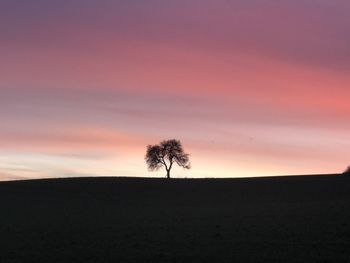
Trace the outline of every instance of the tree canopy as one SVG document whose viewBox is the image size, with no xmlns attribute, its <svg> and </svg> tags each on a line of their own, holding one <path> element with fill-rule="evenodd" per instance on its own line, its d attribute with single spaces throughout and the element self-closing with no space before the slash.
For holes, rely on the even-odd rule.
<svg viewBox="0 0 350 263">
<path fill-rule="evenodd" d="M 158 170 L 163 167 L 165 168 L 166 172 L 166 177 L 170 179 L 170 172 L 172 168 L 174 163 L 185 169 L 190 169 L 191 167 L 189 160 L 189 154 L 185 153 L 182 146 L 181 142 L 178 140 L 173 139 L 169 140 L 164 140 L 159 143 L 161 144 L 152 145 L 148 145 L 146 154 L 145 159 L 149 170 L 152 171 Z"/>
</svg>

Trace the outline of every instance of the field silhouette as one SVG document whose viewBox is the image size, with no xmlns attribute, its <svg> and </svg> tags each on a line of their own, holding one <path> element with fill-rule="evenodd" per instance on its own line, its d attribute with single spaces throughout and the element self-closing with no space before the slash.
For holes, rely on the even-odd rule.
<svg viewBox="0 0 350 263">
<path fill-rule="evenodd" d="M 232 179 L 172 179 L 114 178 L 76 178 L 4 182 L 0 183 L 0 262 L 135 262 L 309 262 L 350 262 L 350 177 L 341 175 L 308 176 Z"/>
</svg>

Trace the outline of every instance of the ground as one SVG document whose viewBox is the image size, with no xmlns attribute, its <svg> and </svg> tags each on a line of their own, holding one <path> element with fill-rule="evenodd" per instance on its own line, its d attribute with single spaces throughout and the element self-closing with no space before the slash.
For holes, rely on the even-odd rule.
<svg viewBox="0 0 350 263">
<path fill-rule="evenodd" d="M 175 180 L 118 178 L 82 178 L 4 182 L 0 183 L 0 263 L 15 262 L 21 263 L 30 262 L 140 262 L 144 263 L 171 262 L 285 262 L 350 262 L 350 177 L 339 175 L 322 176 L 286 177 L 244 179 L 179 179 Z"/>
</svg>

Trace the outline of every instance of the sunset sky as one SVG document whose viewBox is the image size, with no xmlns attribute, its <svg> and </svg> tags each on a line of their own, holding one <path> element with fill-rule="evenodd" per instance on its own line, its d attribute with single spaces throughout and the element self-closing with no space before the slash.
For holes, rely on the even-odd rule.
<svg viewBox="0 0 350 263">
<path fill-rule="evenodd" d="M 146 146 L 170 138 L 179 139 L 190 156 L 193 169 L 186 171 L 176 167 L 173 171 L 174 177 L 228 177 L 331 173 L 342 172 L 350 162 L 350 1 L 346 0 L 224 0 L 127 0 L 123 1 L 101 0 L 50 1 L 44 0 L 0 0 L 0 180 L 52 177 L 99 176 L 165 176 L 164 171 L 149 172 L 144 161 Z"/>
</svg>

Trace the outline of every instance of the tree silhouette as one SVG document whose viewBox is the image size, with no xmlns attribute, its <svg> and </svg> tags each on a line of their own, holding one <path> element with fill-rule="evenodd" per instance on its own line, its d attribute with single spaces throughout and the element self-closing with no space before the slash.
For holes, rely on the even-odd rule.
<svg viewBox="0 0 350 263">
<path fill-rule="evenodd" d="M 148 145 L 146 154 L 145 159 L 149 170 L 152 171 L 158 170 L 162 167 L 164 167 L 166 171 L 166 176 L 169 180 L 170 176 L 170 172 L 172 168 L 174 163 L 185 169 L 189 169 L 191 168 L 189 160 L 189 154 L 185 153 L 182 146 L 181 142 L 178 140 L 173 139 L 169 140 L 163 140 L 160 144 L 154 145 Z"/>
<path fill-rule="evenodd" d="M 348 175 L 350 175 L 350 166 L 348 166 L 346 170 L 345 170 L 343 174 Z"/>
</svg>

